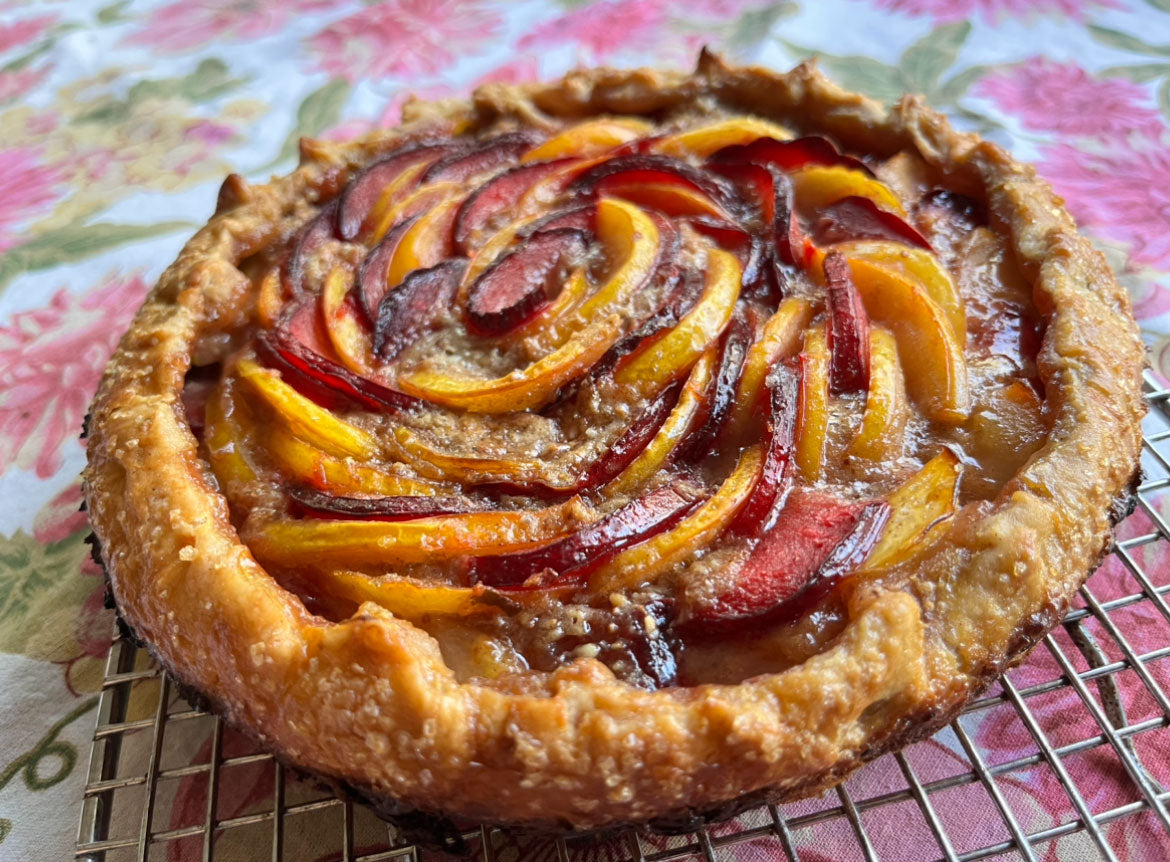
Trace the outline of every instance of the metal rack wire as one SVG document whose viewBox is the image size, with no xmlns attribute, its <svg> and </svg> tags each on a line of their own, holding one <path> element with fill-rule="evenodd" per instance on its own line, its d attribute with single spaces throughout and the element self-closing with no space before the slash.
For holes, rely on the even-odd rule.
<svg viewBox="0 0 1170 862">
<path fill-rule="evenodd" d="M 602 841 L 583 839 L 528 844 L 498 830 L 473 830 L 465 835 L 476 858 L 488 862 L 523 859 L 652 862 L 687 859 L 807 859 L 815 845 L 817 859 L 915 859 L 961 862 L 997 857 L 1035 860 L 1063 840 L 1069 849 L 1061 858 L 1128 858 L 1136 845 L 1149 858 L 1170 858 L 1170 775 L 1170 696 L 1170 639 L 1170 528 L 1156 501 L 1170 486 L 1170 391 L 1146 377 L 1149 404 L 1143 458 L 1146 475 L 1135 514 L 1113 552 L 1111 598 L 1098 595 L 1104 574 L 1091 578 L 1059 628 L 1046 637 L 1026 663 L 1008 674 L 932 740 L 880 758 L 821 799 L 761 807 L 729 823 L 674 837 L 621 834 Z M 220 719 L 188 707 L 148 656 L 128 642 L 118 640 L 110 651 L 85 790 L 76 858 L 104 862 L 174 860 L 328 859 L 349 862 L 438 858 L 412 845 L 367 810 L 301 781 L 226 727 Z M 996 716 L 1024 727 L 1029 750 L 998 751 L 972 729 L 979 720 Z M 1043 828 L 1028 828 L 1036 819 L 1018 785 L 1040 770 L 1065 803 L 1048 812 Z M 1157 627 L 1154 650 L 1139 653 L 1124 631 L 1137 623 Z M 932 744 L 954 764 L 948 771 L 920 752 Z M 995 815 L 972 824 L 972 798 Z M 913 856 L 905 852 L 907 834 L 913 838 Z"/>
</svg>

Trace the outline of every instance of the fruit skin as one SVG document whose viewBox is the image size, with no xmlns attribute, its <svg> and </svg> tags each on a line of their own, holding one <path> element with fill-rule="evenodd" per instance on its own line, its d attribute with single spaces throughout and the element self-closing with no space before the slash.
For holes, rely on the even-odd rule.
<svg viewBox="0 0 1170 862">
<path fill-rule="evenodd" d="M 340 407 L 350 402 L 376 412 L 391 412 L 417 405 L 417 400 L 406 394 L 376 381 L 357 375 L 329 357 L 332 351 L 328 344 L 328 335 L 324 333 L 316 298 L 311 298 L 289 308 L 276 328 L 261 333 L 257 338 L 257 351 L 272 365 L 288 375 L 290 383 L 331 407 Z"/>
<path fill-rule="evenodd" d="M 839 167 L 856 171 L 865 176 L 873 176 L 872 171 L 861 161 L 853 157 L 840 153 L 832 142 L 822 136 L 807 136 L 790 140 L 783 140 L 772 137 L 761 137 L 747 144 L 722 148 L 710 157 L 713 163 L 730 163 L 753 164 L 771 168 L 788 173 L 812 166 Z"/>
<path fill-rule="evenodd" d="M 356 239 L 362 231 L 376 204 L 386 187 L 410 167 L 423 164 L 430 164 L 456 150 L 466 149 L 466 145 L 454 142 L 420 141 L 401 148 L 366 167 L 352 179 L 340 195 L 339 211 L 337 219 L 339 237 L 348 241 Z"/>
<path fill-rule="evenodd" d="M 882 209 L 875 201 L 863 196 L 847 196 L 822 206 L 818 211 L 811 230 L 814 242 L 821 245 L 856 240 L 883 240 L 904 243 L 930 251 L 932 247 L 929 242 L 921 233 L 898 214 Z"/>
<path fill-rule="evenodd" d="M 530 149 L 539 139 L 540 135 L 532 130 L 499 135 L 480 142 L 467 150 L 454 152 L 431 165 L 423 175 L 421 181 L 423 185 L 440 182 L 451 182 L 462 183 L 474 176 L 513 162 L 523 152 Z"/>
<path fill-rule="evenodd" d="M 456 292 L 467 266 L 465 259 L 450 259 L 428 269 L 416 270 L 409 274 L 403 283 L 387 293 L 379 304 L 373 344 L 374 352 L 385 361 L 389 361 L 424 332 L 434 327 L 436 321 L 444 311 L 452 306 Z"/>
<path fill-rule="evenodd" d="M 728 528 L 728 532 L 733 535 L 755 537 L 771 529 L 786 499 L 792 483 L 791 459 L 795 437 L 795 427 L 801 383 L 799 365 L 795 360 L 787 360 L 778 364 L 770 376 L 767 386 L 769 394 L 769 409 L 764 424 L 763 440 L 764 454 L 758 478 L 751 494 Z"/>
<path fill-rule="evenodd" d="M 678 399 L 680 386 L 676 385 L 668 388 L 658 395 L 626 429 L 624 433 L 602 454 L 596 459 L 585 472 L 577 486 L 579 491 L 587 491 L 607 483 L 619 475 L 640 455 L 662 427 Z"/>
<path fill-rule="evenodd" d="M 480 234 L 491 219 L 498 214 L 515 207 L 524 194 L 537 182 L 576 160 L 570 159 L 519 165 L 507 170 L 472 192 L 461 206 L 455 222 L 454 239 L 456 246 L 465 253 L 470 253 L 472 241 Z"/>
<path fill-rule="evenodd" d="M 702 400 L 701 425 L 693 430 L 679 446 L 673 457 L 676 463 L 697 463 L 705 459 L 712 450 L 731 413 L 737 387 L 748 351 L 757 334 L 756 313 L 738 308 L 724 335 L 719 351 L 718 367 L 713 381 L 706 387 L 707 393 Z"/>
<path fill-rule="evenodd" d="M 296 485 L 286 486 L 285 492 L 291 500 L 293 515 L 332 519 L 353 519 L 365 521 L 397 521 L 434 516 L 486 511 L 491 508 L 486 504 L 476 503 L 464 497 L 428 495 L 354 496 L 338 495 Z"/>
<path fill-rule="evenodd" d="M 762 461 L 761 447 L 757 445 L 744 449 L 734 469 L 712 496 L 696 507 L 674 527 L 622 551 L 590 576 L 589 589 L 591 593 L 604 595 L 653 582 L 654 578 L 691 556 L 719 536 L 732 521 L 748 499 L 757 481 Z"/>
<path fill-rule="evenodd" d="M 534 233 L 518 247 L 501 257 L 471 284 L 467 294 L 466 310 L 470 332 L 485 335 L 501 335 L 523 324 L 548 303 L 549 282 L 559 271 L 563 262 L 583 259 L 587 246 L 587 238 L 583 232 L 574 228 L 561 228 Z"/>
<path fill-rule="evenodd" d="M 678 159 L 660 155 L 632 155 L 608 160 L 588 170 L 575 180 L 572 187 L 580 193 L 605 195 L 607 186 L 630 189 L 639 185 L 655 185 L 687 191 L 709 201 L 709 208 L 698 211 L 717 217 L 726 217 L 726 207 L 733 198 L 730 186 L 721 180 Z"/>
<path fill-rule="evenodd" d="M 693 633 L 728 634 L 749 625 L 776 624 L 797 618 L 858 566 L 874 545 L 889 515 L 889 505 L 885 500 L 846 502 L 822 493 L 801 490 L 792 494 L 771 530 L 762 537 L 731 577 L 731 582 L 718 593 L 687 609 L 680 626 Z"/>
<path fill-rule="evenodd" d="M 417 220 L 418 215 L 403 220 L 390 229 L 386 234 L 367 254 L 358 269 L 357 281 L 360 304 L 371 324 L 375 324 L 378 318 L 379 305 L 388 292 L 389 286 L 388 282 L 389 268 L 395 252 L 402 238 Z"/>
<path fill-rule="evenodd" d="M 556 543 L 537 550 L 517 554 L 479 558 L 472 562 L 471 575 L 478 582 L 504 589 L 520 587 L 535 588 L 554 588 L 580 584 L 594 570 L 623 549 L 668 529 L 684 517 L 696 505 L 692 494 L 678 482 L 652 490 L 618 510 Z M 532 584 L 526 583 L 529 579 L 546 571 L 551 574 Z"/>
<path fill-rule="evenodd" d="M 351 287 L 353 276 L 344 266 L 339 265 L 334 267 L 326 278 L 320 297 L 321 314 L 330 342 L 337 357 L 345 367 L 357 374 L 364 375 L 372 373 L 372 349 L 369 329 L 365 316 Z"/>
<path fill-rule="evenodd" d="M 829 374 L 831 392 L 840 393 L 868 390 L 870 378 L 870 324 L 864 305 L 852 278 L 848 262 L 841 253 L 835 251 L 825 256 L 823 270 L 827 291 L 830 314 L 830 325 L 828 331 L 828 344 L 831 356 Z"/>
<path fill-rule="evenodd" d="M 300 229 L 292 242 L 292 250 L 282 268 L 282 279 L 286 292 L 293 296 L 301 296 L 305 292 L 304 278 L 306 262 L 310 254 L 323 243 L 335 235 L 336 221 L 339 205 L 336 200 L 326 205 L 323 209 Z"/>
</svg>

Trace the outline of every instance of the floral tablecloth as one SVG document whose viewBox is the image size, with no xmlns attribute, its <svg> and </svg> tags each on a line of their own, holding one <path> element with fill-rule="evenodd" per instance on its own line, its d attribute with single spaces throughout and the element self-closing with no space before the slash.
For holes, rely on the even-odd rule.
<svg viewBox="0 0 1170 862">
<path fill-rule="evenodd" d="M 230 169 L 258 178 L 290 168 L 299 135 L 351 136 L 395 121 L 409 93 L 429 98 L 465 92 L 480 82 L 553 77 L 578 64 L 689 66 L 701 44 L 781 69 L 813 53 L 845 85 L 889 101 L 906 90 L 922 91 L 937 108 L 1038 164 L 1106 254 L 1131 293 L 1158 372 L 1170 376 L 1170 137 L 1170 2 L 1166 0 L 695 0 L 562 0 L 556 3 L 420 0 L 364 4 L 350 0 L 223 0 L 40 2 L 0 1 L 0 692 L 0 860 L 61 859 L 70 855 L 111 618 L 102 607 L 102 579 L 87 555 L 78 479 L 84 456 L 79 427 L 104 362 L 150 284 L 212 209 L 218 183 Z M 1013 775 L 1013 805 L 1029 831 L 1054 824 L 1069 805 L 1052 774 L 1026 770 Z M 1109 826 L 1111 841 L 1133 860 L 1170 858 L 1170 841 L 1151 820 L 1128 818 Z M 990 715 L 974 727 L 977 743 L 1006 755 L 1033 745 L 1024 728 Z M 1117 775 L 1095 773 L 1088 757 L 1072 773 L 1096 811 L 1119 794 Z M 1127 630 L 1139 652 L 1170 643 L 1170 633 L 1151 613 Z M 1050 842 L 1043 851 L 1053 858 L 1081 859 L 1088 848 L 1081 835 Z M 1092 582 L 1101 596 L 1134 589 L 1111 563 Z M 812 859 L 837 859 L 856 852 L 800 834 Z M 1149 768 L 1166 770 L 1167 743 L 1137 742 Z M 882 825 L 896 858 L 917 858 L 911 846 L 899 846 L 896 823 Z M 1017 682 L 1052 678 L 1052 668 L 1034 659 Z M 938 764 L 963 758 L 956 744 L 939 738 Z M 1168 562 L 1159 557 L 1144 561 L 1165 583 Z M 1037 707 L 1050 718 L 1069 707 L 1056 702 Z M 972 811 L 968 829 L 996 815 Z M 748 844 L 734 858 L 766 858 Z M 1166 667 L 1155 663 L 1150 670 L 1165 687 Z"/>
</svg>

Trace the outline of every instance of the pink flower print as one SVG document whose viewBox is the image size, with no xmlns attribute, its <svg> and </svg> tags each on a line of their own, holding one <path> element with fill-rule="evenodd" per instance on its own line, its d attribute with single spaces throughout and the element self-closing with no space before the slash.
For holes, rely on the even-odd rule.
<svg viewBox="0 0 1170 862">
<path fill-rule="evenodd" d="M 10 24 L 0 24 L 0 54 L 19 47 L 27 47 L 44 33 L 57 20 L 56 16 L 49 15 L 29 18 L 16 21 Z"/>
<path fill-rule="evenodd" d="M 1163 128 L 1158 114 L 1148 102 L 1147 91 L 1132 82 L 1118 78 L 1096 81 L 1082 68 L 1074 63 L 1060 63 L 1041 57 L 1034 57 L 999 73 L 986 76 L 978 86 L 978 93 L 991 99 L 1005 112 L 1019 116 L 1025 128 L 1062 134 L 1101 137 L 1121 135 L 1134 131 L 1157 135 Z"/>
<path fill-rule="evenodd" d="M 6 102 L 22 96 L 38 85 L 48 72 L 49 66 L 40 68 L 28 68 L 11 72 L 0 72 L 0 103 Z"/>
<path fill-rule="evenodd" d="M 519 47 L 523 49 L 577 43 L 593 60 L 602 60 L 623 50 L 654 49 L 660 42 L 667 22 L 663 4 L 649 0 L 602 0 L 581 7 L 542 24 L 520 40 Z"/>
<path fill-rule="evenodd" d="M 14 148 L 0 151 L 0 190 L 0 252 L 20 243 L 22 238 L 18 227 L 36 216 L 47 213 L 61 195 L 62 190 L 60 184 L 63 178 L 60 169 L 42 164 L 34 148 Z"/>
<path fill-rule="evenodd" d="M 1023 16 L 1031 14 L 1054 14 L 1063 15 L 1079 21 L 1084 19 L 1086 11 L 1093 7 L 1118 9 L 1124 8 L 1118 0 L 1042 0 L 875 0 L 878 8 L 920 16 L 929 16 L 940 22 L 965 20 L 980 12 L 985 20 L 992 21 L 1004 16 Z"/>
<path fill-rule="evenodd" d="M 479 0 L 399 0 L 399 2 L 374 5 L 329 26 L 310 39 L 311 49 L 317 54 L 320 68 L 333 75 L 353 80 L 391 76 L 409 77 L 439 73 L 462 58 L 474 54 L 495 41 L 502 25 L 498 8 Z"/>
<path fill-rule="evenodd" d="M 1131 262 L 1170 270 L 1170 152 L 1155 139 L 1144 138 L 1132 146 L 1120 139 L 1101 151 L 1090 151 L 1063 144 L 1045 148 L 1039 170 L 1065 199 L 1072 213 L 1085 225 L 1104 237 L 1129 244 Z"/>
<path fill-rule="evenodd" d="M 6 326 L 0 326 L 0 472 L 10 466 L 35 470 L 37 477 L 48 478 L 62 465 L 62 444 L 78 438 L 84 415 L 104 367 L 131 315 L 147 291 L 140 276 L 116 280 L 80 296 L 62 287 L 44 308 L 17 313 Z"/>
<path fill-rule="evenodd" d="M 299 13 L 328 9 L 332 4 L 331 0 L 283 0 L 273 3 L 258 3 L 253 0 L 179 0 L 153 12 L 142 28 L 130 34 L 125 41 L 148 45 L 157 51 L 172 52 L 184 51 L 213 41 L 240 41 L 258 38 L 276 31 Z"/>
<path fill-rule="evenodd" d="M 51 544 L 62 540 L 85 528 L 88 522 L 87 517 L 80 509 L 82 501 L 81 483 L 75 483 L 70 485 L 51 500 L 36 514 L 33 526 L 33 534 L 37 541 L 43 544 Z"/>
</svg>

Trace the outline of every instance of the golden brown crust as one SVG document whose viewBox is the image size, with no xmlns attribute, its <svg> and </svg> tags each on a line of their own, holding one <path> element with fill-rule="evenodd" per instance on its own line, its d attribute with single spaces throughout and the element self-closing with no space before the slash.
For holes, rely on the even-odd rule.
<svg viewBox="0 0 1170 862">
<path fill-rule="evenodd" d="M 179 680 L 204 693 L 226 717 L 291 762 L 407 810 L 437 811 L 472 820 L 547 828 L 587 829 L 631 822 L 682 823 L 692 812 L 731 811 L 746 793 L 778 799 L 811 794 L 840 780 L 863 761 L 932 731 L 1050 628 L 1111 540 L 1110 508 L 1130 485 L 1140 448 L 1142 349 L 1126 295 L 1044 182 L 993 144 L 957 132 L 913 96 L 889 110 L 838 89 L 807 64 L 785 75 L 754 68 L 731 68 L 706 55 L 694 76 L 642 70 L 580 72 L 551 85 L 484 86 L 470 102 L 409 107 L 403 128 L 348 145 L 306 144 L 298 171 L 260 187 L 230 179 L 221 195 L 217 215 L 190 241 L 141 309 L 107 369 L 93 408 L 85 493 L 121 614 Z M 1038 365 L 1054 420 L 1050 438 L 990 506 L 967 509 L 907 578 L 872 581 L 849 596 L 851 621 L 831 648 L 794 668 L 737 684 L 644 691 L 618 680 L 598 661 L 583 658 L 552 673 L 545 693 L 517 694 L 456 680 L 429 635 L 369 603 L 352 619 L 334 624 L 312 615 L 261 568 L 239 538 L 182 413 L 179 396 L 196 344 L 235 327 L 247 311 L 249 283 L 236 264 L 304 222 L 318 194 L 327 194 L 387 143 L 446 124 L 546 124 L 554 117 L 610 113 L 656 113 L 682 105 L 732 108 L 835 137 L 851 149 L 886 154 L 911 148 L 941 171 L 954 189 L 979 191 L 1033 289 L 1046 329 Z"/>
</svg>

